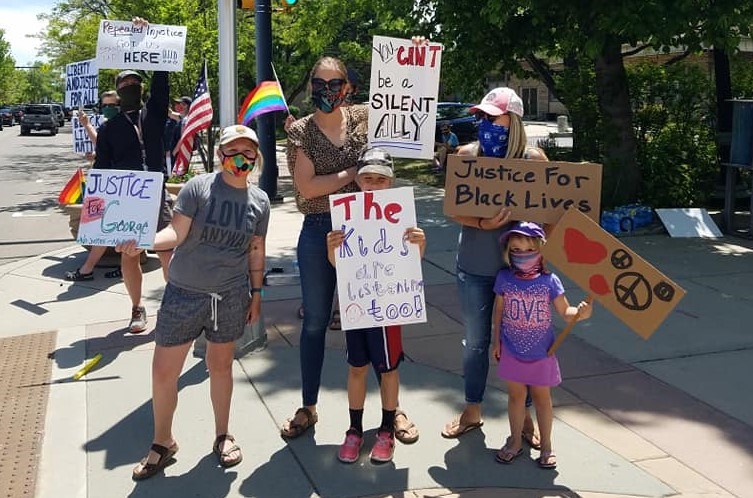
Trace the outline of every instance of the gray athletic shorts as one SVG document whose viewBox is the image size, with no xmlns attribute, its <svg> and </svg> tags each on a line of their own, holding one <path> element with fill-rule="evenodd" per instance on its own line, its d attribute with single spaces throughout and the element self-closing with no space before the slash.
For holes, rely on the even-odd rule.
<svg viewBox="0 0 753 498">
<path fill-rule="evenodd" d="M 225 343 L 234 341 L 242 337 L 246 323 L 250 299 L 248 284 L 229 290 L 218 293 L 219 299 L 207 293 L 200 293 L 184 289 L 168 283 L 165 289 L 155 328 L 155 343 L 161 346 L 175 346 L 188 343 L 199 337 L 203 331 L 208 341 L 216 343 Z M 216 315 L 212 311 L 215 307 Z"/>
<path fill-rule="evenodd" d="M 169 225 L 172 219 L 172 207 L 169 201 L 169 194 L 166 189 L 163 188 L 160 204 L 160 209 L 158 219 L 157 231 L 161 230 Z"/>
</svg>

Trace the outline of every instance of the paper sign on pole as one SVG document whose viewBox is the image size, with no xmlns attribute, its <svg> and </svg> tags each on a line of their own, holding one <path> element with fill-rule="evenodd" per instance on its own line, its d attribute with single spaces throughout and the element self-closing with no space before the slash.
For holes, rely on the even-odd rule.
<svg viewBox="0 0 753 498">
<path fill-rule="evenodd" d="M 145 248 L 152 247 L 157 228 L 158 216 L 163 188 L 163 174 L 156 172 L 90 169 L 86 181 L 77 242 L 83 245 L 114 246 L 123 241 L 136 240 L 138 247 Z"/>
<path fill-rule="evenodd" d="M 444 211 L 446 215 L 483 217 L 488 218 L 497 215 L 502 207 L 512 211 L 512 219 L 554 224 L 570 208 L 577 209 L 595 220 L 599 219 L 602 173 L 601 164 L 538 161 L 515 159 L 448 155 L 445 189 Z"/>
<path fill-rule="evenodd" d="M 95 59 L 91 59 L 66 65 L 66 86 L 64 103 L 65 107 L 73 109 L 85 106 L 94 105 L 98 103 L 98 70 Z"/>
<path fill-rule="evenodd" d="M 335 253 L 338 291 L 342 328 L 346 330 L 383 326 L 426 322 L 426 311 L 420 255 L 418 246 L 403 239 L 405 229 L 416 226 L 415 202 L 412 187 L 405 187 L 366 192 L 333 195 L 329 197 L 333 228 L 345 231 L 345 241 Z"/>
<path fill-rule="evenodd" d="M 95 145 L 92 143 L 88 134 L 76 115 L 74 114 L 71 120 L 74 152 L 78 154 L 84 154 L 95 151 Z M 104 121 L 104 116 L 100 114 L 88 115 L 89 121 L 96 131 Z"/>
<path fill-rule="evenodd" d="M 545 260 L 555 266 L 640 336 L 647 340 L 686 294 L 684 290 L 581 212 L 572 208 L 562 217 L 549 237 L 543 251 Z"/>
<path fill-rule="evenodd" d="M 184 59 L 187 28 L 183 26 L 177 26 L 150 24 L 138 27 L 128 21 L 119 21 L 101 20 L 99 28 L 96 63 L 100 69 L 138 69 L 150 71 L 182 71 Z"/>
<path fill-rule="evenodd" d="M 382 147 L 395 157 L 431 159 L 434 153 L 437 102 L 442 50 L 442 44 L 433 43 L 417 46 L 411 40 L 380 36 L 375 36 L 373 42 L 368 131 L 368 145 Z"/>
</svg>

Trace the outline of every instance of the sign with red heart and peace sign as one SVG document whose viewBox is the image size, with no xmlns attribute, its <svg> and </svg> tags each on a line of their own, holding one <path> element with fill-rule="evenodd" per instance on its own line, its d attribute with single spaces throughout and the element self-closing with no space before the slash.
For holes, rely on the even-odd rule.
<svg viewBox="0 0 753 498">
<path fill-rule="evenodd" d="M 544 257 L 617 317 L 644 339 L 648 339 L 685 295 L 683 289 L 584 214 L 571 208 L 560 220 L 549 237 L 543 251 Z"/>
</svg>

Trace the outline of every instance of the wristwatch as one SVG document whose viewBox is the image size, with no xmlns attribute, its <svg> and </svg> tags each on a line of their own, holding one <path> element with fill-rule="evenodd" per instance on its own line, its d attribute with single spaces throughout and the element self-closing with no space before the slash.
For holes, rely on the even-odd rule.
<svg viewBox="0 0 753 498">
<path fill-rule="evenodd" d="M 251 288 L 250 290 L 250 294 L 252 295 L 255 293 L 263 294 L 263 289 L 261 288 Z"/>
</svg>

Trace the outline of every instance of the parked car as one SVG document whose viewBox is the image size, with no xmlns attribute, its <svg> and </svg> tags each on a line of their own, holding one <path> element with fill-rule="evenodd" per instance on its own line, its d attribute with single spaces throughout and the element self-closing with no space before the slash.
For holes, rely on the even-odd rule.
<svg viewBox="0 0 753 498">
<path fill-rule="evenodd" d="M 14 122 L 14 117 L 12 112 L 9 107 L 2 107 L 0 110 L 0 124 L 3 126 L 13 126 Z"/>
<path fill-rule="evenodd" d="M 49 104 L 30 104 L 23 107 L 23 116 L 20 123 L 21 127 L 21 135 L 29 135 L 32 130 L 36 131 L 40 131 L 44 129 L 49 130 L 52 136 L 56 135 L 58 131 L 59 118 L 55 113 L 53 105 Z"/>
<path fill-rule="evenodd" d="M 53 108 L 53 110 L 57 119 L 57 125 L 60 127 L 64 126 L 66 118 L 65 113 L 65 112 L 62 105 L 56 104 L 51 104 Z"/>
<path fill-rule="evenodd" d="M 456 134 L 461 145 L 475 141 L 478 137 L 478 124 L 476 118 L 468 110 L 475 104 L 451 102 L 441 102 L 437 104 L 437 113 L 435 137 L 437 142 L 441 142 L 441 135 L 440 128 L 442 124 L 449 122 L 452 128 L 452 132 Z"/>
<path fill-rule="evenodd" d="M 19 105 L 11 105 L 10 108 L 12 113 L 14 117 L 14 122 L 18 124 L 20 124 L 22 116 L 23 116 L 23 106 Z"/>
</svg>

